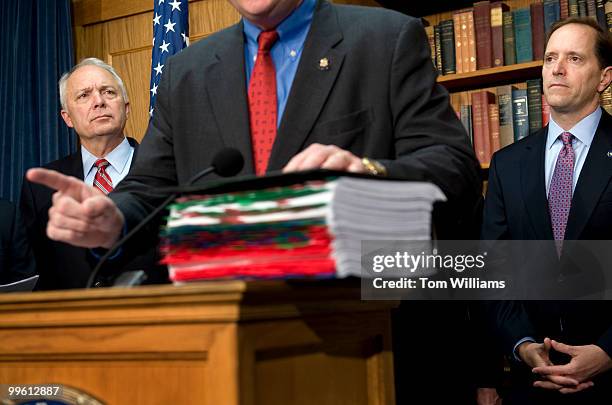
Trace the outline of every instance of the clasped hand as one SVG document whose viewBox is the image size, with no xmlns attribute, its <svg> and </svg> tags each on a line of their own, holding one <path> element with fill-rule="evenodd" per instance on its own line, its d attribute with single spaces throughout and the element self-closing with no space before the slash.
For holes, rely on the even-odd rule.
<svg viewBox="0 0 612 405">
<path fill-rule="evenodd" d="M 523 361 L 532 367 L 532 372 L 539 375 L 543 379 L 533 383 L 535 387 L 552 390 L 557 390 L 564 395 L 574 393 L 593 387 L 593 377 L 611 368 L 612 361 L 606 352 L 594 344 L 578 346 L 569 345 L 546 338 L 543 343 L 527 342 L 522 344 L 519 348 L 519 354 Z M 571 359 L 568 363 L 561 365 L 555 365 L 550 361 L 549 354 L 551 350 L 569 355 Z"/>
</svg>

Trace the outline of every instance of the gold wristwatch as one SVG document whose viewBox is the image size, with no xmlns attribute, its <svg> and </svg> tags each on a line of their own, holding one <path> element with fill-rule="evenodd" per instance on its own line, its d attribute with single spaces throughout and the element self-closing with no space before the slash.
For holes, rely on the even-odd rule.
<svg viewBox="0 0 612 405">
<path fill-rule="evenodd" d="M 363 157 L 362 159 L 362 163 L 366 169 L 368 173 L 375 176 L 386 177 L 387 175 L 387 171 L 386 167 L 379 162 L 371 158 Z"/>
</svg>

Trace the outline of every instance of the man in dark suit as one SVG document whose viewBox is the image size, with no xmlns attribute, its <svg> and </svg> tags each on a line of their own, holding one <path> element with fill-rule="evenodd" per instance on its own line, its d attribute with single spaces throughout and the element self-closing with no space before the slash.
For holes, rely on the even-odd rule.
<svg viewBox="0 0 612 405">
<path fill-rule="evenodd" d="M 436 209 L 434 219 L 440 225 L 438 235 L 443 238 L 456 238 L 473 228 L 481 190 L 477 161 L 465 132 L 450 106 L 447 92 L 438 84 L 423 26 L 419 20 L 386 9 L 336 5 L 323 0 L 229 0 L 244 18 L 238 24 L 205 38 L 169 59 L 164 67 L 152 120 L 133 170 L 109 200 L 71 179 L 39 170 L 29 171 L 29 178 L 58 189 L 57 207 L 47 232 L 52 238 L 91 247 L 111 247 L 126 226 L 131 229 L 164 198 L 151 192 L 156 188 L 181 184 L 208 165 L 219 150 L 229 146 L 241 151 L 245 159 L 244 174 L 324 168 L 405 178 L 421 177 L 438 184 L 449 200 Z M 423 305 L 414 309 L 403 322 L 407 325 L 420 324 L 418 331 L 410 330 L 415 344 L 406 344 L 405 357 L 418 356 L 422 367 L 400 381 L 400 385 L 412 384 L 431 395 L 450 394 L 450 390 L 426 390 L 418 383 L 430 381 L 437 365 L 449 360 L 442 345 L 423 351 L 421 343 L 458 333 L 442 321 L 448 315 L 445 309 Z M 450 369 L 462 363 L 450 361 Z"/>
<path fill-rule="evenodd" d="M 90 58 L 83 60 L 70 71 L 63 75 L 59 82 L 60 97 L 62 108 L 61 115 L 68 126 L 75 129 L 80 141 L 80 149 L 75 153 L 47 164 L 46 168 L 83 180 L 88 184 L 93 184 L 101 195 L 107 193 L 125 177 L 133 162 L 138 146 L 136 140 L 124 137 L 124 129 L 129 111 L 129 101 L 123 82 L 111 66 L 98 59 Z M 54 190 L 26 180 L 22 183 L 21 210 L 37 262 L 40 278 L 37 289 L 83 288 L 97 259 L 89 250 L 49 239 L 45 234 Z M 127 270 L 153 268 L 155 259 L 154 251 L 149 251 L 130 262 L 112 262 L 109 266 Z"/>
<path fill-rule="evenodd" d="M 22 222 L 19 216 L 19 212 L 16 208 L 10 201 L 0 200 L 0 284 L 5 284 L 14 282 L 31 276 L 35 274 L 36 270 L 35 264 Z"/>
<path fill-rule="evenodd" d="M 612 39 L 593 20 L 586 18 L 570 18 L 554 25 L 547 43 L 542 73 L 544 94 L 551 108 L 550 122 L 547 127 L 495 154 L 491 164 L 482 231 L 482 239 L 555 240 L 559 249 L 551 249 L 561 276 L 567 259 L 563 241 L 582 239 L 612 239 L 612 186 L 610 182 L 612 174 L 612 117 L 599 107 L 599 94 L 607 88 L 612 80 Z M 508 353 L 516 359 L 514 366 L 518 384 L 504 403 L 538 404 L 547 403 L 607 403 L 610 399 L 610 369 L 612 365 L 612 310 L 606 302 L 529 302 L 506 301 L 493 304 L 495 321 Z M 534 374 L 540 378 L 529 387 L 525 376 Z M 532 271 L 544 271 L 534 266 Z"/>
<path fill-rule="evenodd" d="M 255 172 L 252 126 L 247 88 L 253 58 L 258 52 L 256 43 L 259 33 L 277 28 L 280 37 L 270 52 L 274 60 L 275 45 L 284 53 L 277 64 L 285 64 L 283 72 L 293 69 L 293 75 L 286 77 L 277 69 L 278 109 L 274 111 L 278 128 L 262 171 L 301 170 L 319 167 L 357 172 L 376 172 L 395 177 L 423 176 L 441 187 L 450 201 L 436 214 L 445 216 L 444 236 L 463 231 L 470 223 L 479 194 L 478 166 L 465 132 L 448 102 L 448 94 L 437 83 L 423 28 L 419 20 L 385 9 L 333 5 L 324 0 L 273 0 L 259 1 L 231 0 L 233 4 L 244 17 L 240 23 L 204 39 L 171 58 L 164 67 L 152 120 L 130 175 L 111 196 L 112 201 L 69 179 L 39 170 L 30 171 L 29 178 L 61 189 L 58 195 L 70 199 L 69 208 L 86 201 L 92 211 L 57 212 L 57 226 L 49 229 L 51 237 L 90 247 L 110 247 L 127 223 L 128 229 L 143 218 L 162 197 L 151 192 L 153 188 L 181 184 L 208 164 L 221 148 L 231 146 L 240 150 L 245 158 L 244 174 Z M 98 217 L 86 231 L 77 232 L 68 225 L 81 214 Z M 283 43 L 283 24 L 288 23 L 288 33 L 301 32 L 291 43 Z"/>
</svg>

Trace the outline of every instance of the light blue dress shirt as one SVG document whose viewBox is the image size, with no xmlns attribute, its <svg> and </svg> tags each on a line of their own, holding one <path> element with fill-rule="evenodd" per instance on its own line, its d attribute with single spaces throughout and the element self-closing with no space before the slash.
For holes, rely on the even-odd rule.
<svg viewBox="0 0 612 405">
<path fill-rule="evenodd" d="M 114 149 L 109 154 L 104 157 L 109 163 L 105 170 L 110 177 L 114 188 L 128 174 L 134 154 L 134 149 L 125 137 L 122 142 Z M 94 164 L 99 158 L 95 156 L 83 147 L 81 147 L 82 160 L 83 164 L 84 182 L 89 185 L 93 184 L 97 169 Z"/>
<path fill-rule="evenodd" d="M 277 96 L 277 126 L 279 126 L 285 109 L 288 97 L 298 66 L 306 37 L 310 28 L 317 0 L 303 0 L 300 6 L 276 27 L 279 38 L 270 51 L 275 66 L 276 74 Z M 247 83 L 248 88 L 258 49 L 257 39 L 262 30 L 243 17 L 243 22 L 245 38 L 245 63 Z"/>
<path fill-rule="evenodd" d="M 597 129 L 602 114 L 601 108 L 597 108 L 594 112 L 584 118 L 568 131 L 574 136 L 572 143 L 575 155 L 573 182 L 573 191 L 574 191 L 580 174 Z M 545 175 L 546 195 L 548 196 L 550 185 L 559 153 L 564 145 L 559 137 L 564 131 L 554 120 L 551 116 L 548 128 L 545 156 Z"/>
</svg>

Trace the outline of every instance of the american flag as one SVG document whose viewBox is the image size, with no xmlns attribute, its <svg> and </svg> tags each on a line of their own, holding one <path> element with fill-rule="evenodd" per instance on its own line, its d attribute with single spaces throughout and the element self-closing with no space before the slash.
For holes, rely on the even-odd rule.
<svg viewBox="0 0 612 405">
<path fill-rule="evenodd" d="M 188 12 L 188 0 L 154 0 L 153 37 L 150 89 L 150 105 L 149 114 L 152 118 L 157 93 L 157 89 L 162 75 L 164 66 L 168 57 L 179 52 L 184 48 L 189 45 Z"/>
</svg>

